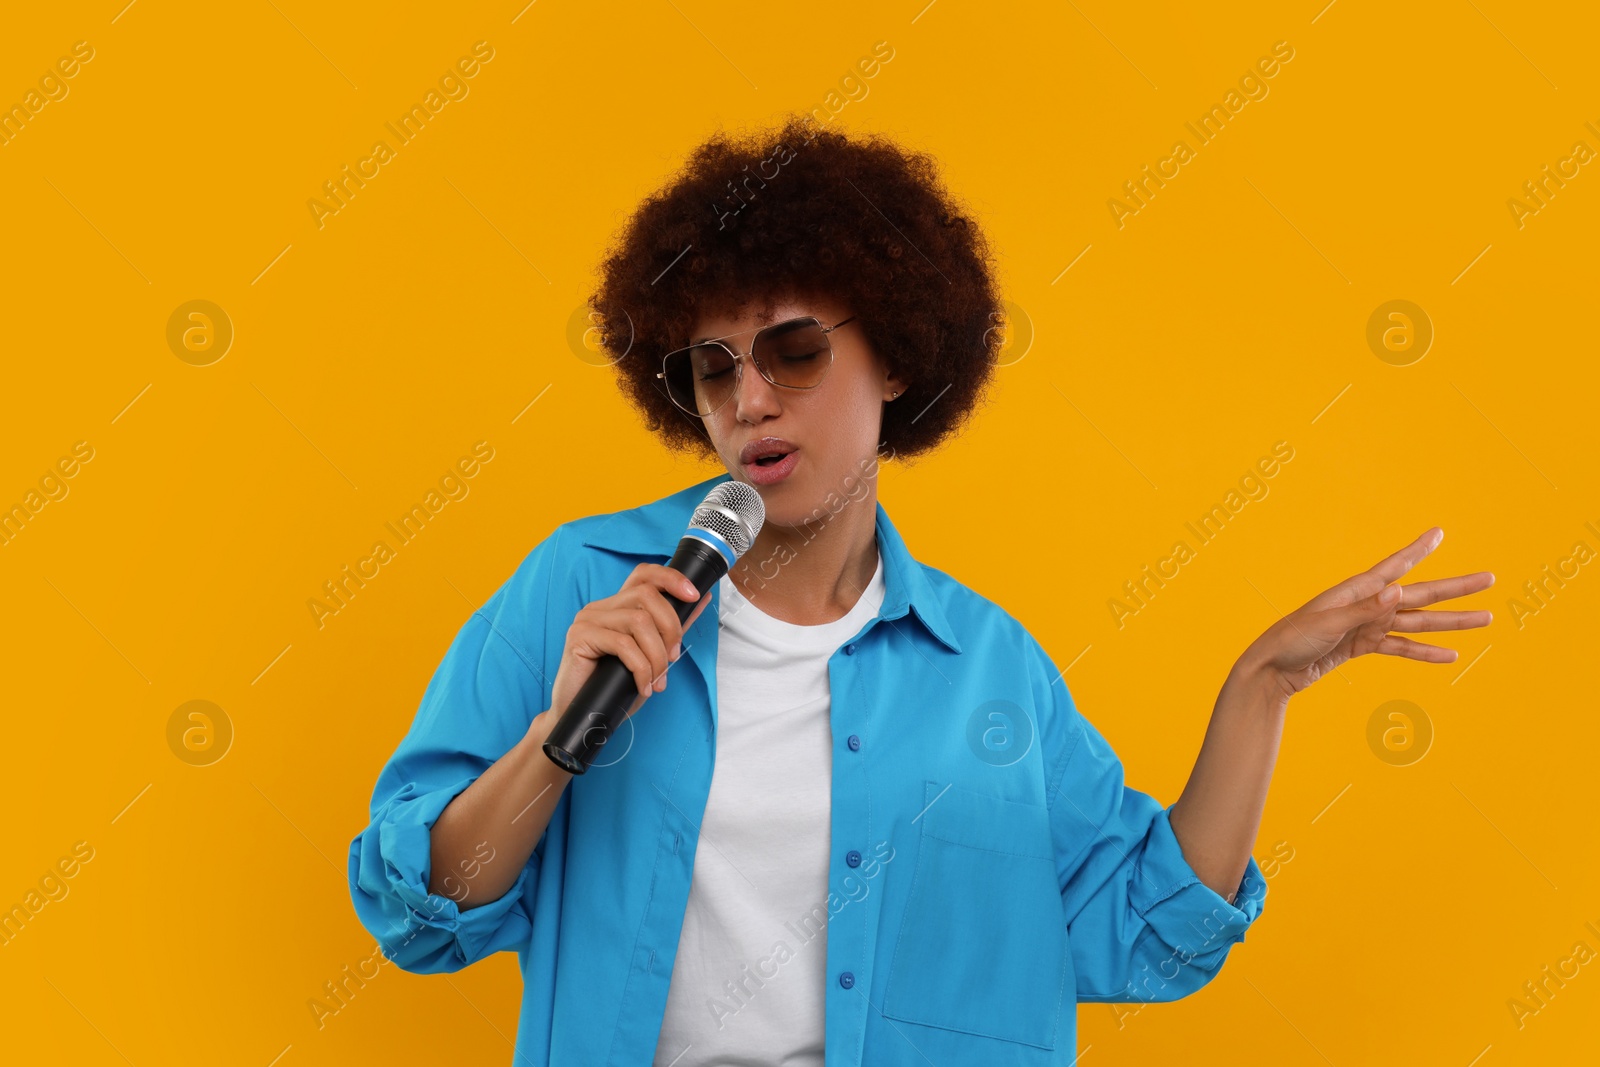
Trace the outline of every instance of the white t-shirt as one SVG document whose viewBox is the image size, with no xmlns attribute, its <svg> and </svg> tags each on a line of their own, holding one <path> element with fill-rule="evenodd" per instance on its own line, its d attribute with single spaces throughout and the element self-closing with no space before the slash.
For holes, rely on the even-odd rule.
<svg viewBox="0 0 1600 1067">
<path fill-rule="evenodd" d="M 832 741 L 828 659 L 876 615 L 885 595 L 882 554 L 870 583 L 849 613 L 836 622 L 800 626 L 765 615 L 725 577 L 721 579 L 717 660 L 717 730 L 713 776 L 694 861 L 692 881 L 653 1067 L 824 1067 L 826 927 L 817 928 L 815 915 L 828 916 Z"/>
</svg>

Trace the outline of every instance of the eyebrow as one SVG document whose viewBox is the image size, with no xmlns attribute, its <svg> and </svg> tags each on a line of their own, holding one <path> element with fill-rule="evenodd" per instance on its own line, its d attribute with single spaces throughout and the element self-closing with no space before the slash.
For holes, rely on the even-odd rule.
<svg viewBox="0 0 1600 1067">
<path fill-rule="evenodd" d="M 814 319 L 818 317 L 814 314 L 808 313 L 788 317 L 784 319 L 774 319 L 759 326 L 753 332 L 758 332 L 773 326 L 782 325 L 802 319 Z M 751 331 L 747 329 L 713 337 L 703 337 L 692 339 L 689 345 L 697 345 L 710 340 L 720 340 Z"/>
</svg>

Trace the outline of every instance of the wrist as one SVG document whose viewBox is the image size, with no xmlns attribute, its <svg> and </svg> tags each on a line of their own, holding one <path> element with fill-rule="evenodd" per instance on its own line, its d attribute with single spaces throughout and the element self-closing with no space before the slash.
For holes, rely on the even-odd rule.
<svg viewBox="0 0 1600 1067">
<path fill-rule="evenodd" d="M 1281 713 L 1286 710 L 1289 699 L 1293 694 L 1293 690 L 1255 647 L 1251 646 L 1234 665 L 1223 688 L 1234 690 L 1244 695 L 1250 704 Z"/>
<path fill-rule="evenodd" d="M 527 758 L 544 773 L 551 774 L 563 787 L 574 775 L 548 756 L 544 750 L 544 746 L 558 719 L 548 710 L 535 716 L 519 746 L 528 750 L 530 754 Z"/>
<path fill-rule="evenodd" d="M 541 747 L 555 724 L 548 709 L 535 715 L 531 722 L 525 738 L 537 747 Z"/>
</svg>

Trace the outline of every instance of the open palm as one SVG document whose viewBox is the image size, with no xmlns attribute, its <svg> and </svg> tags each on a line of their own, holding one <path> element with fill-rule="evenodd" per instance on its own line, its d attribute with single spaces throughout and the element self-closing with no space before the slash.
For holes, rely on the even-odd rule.
<svg viewBox="0 0 1600 1067">
<path fill-rule="evenodd" d="M 1394 584 L 1436 548 L 1443 539 L 1442 529 L 1434 526 L 1413 542 L 1373 566 L 1338 583 L 1274 624 L 1255 643 L 1257 653 L 1290 697 L 1349 660 L 1368 653 L 1400 656 L 1426 662 L 1453 663 L 1459 655 L 1453 650 L 1402 637 L 1396 634 L 1478 628 L 1493 621 L 1490 611 L 1424 611 L 1425 606 L 1483 590 L 1494 584 L 1494 574 L 1486 571 L 1404 585 Z"/>
</svg>

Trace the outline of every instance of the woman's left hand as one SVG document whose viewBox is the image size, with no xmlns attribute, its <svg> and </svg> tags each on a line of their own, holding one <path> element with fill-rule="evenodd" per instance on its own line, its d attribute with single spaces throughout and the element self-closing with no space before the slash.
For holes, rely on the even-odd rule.
<svg viewBox="0 0 1600 1067">
<path fill-rule="evenodd" d="M 1396 582 L 1438 546 L 1444 536 L 1441 528 L 1433 527 L 1410 544 L 1372 567 L 1335 585 L 1274 624 L 1245 653 L 1282 687 L 1285 701 L 1348 660 L 1372 652 L 1436 663 L 1453 663 L 1459 655 L 1454 651 L 1391 634 L 1466 629 L 1486 626 L 1493 620 L 1490 611 L 1422 611 L 1424 606 L 1478 592 L 1494 584 L 1494 575 L 1487 571 L 1399 586 Z"/>
</svg>

